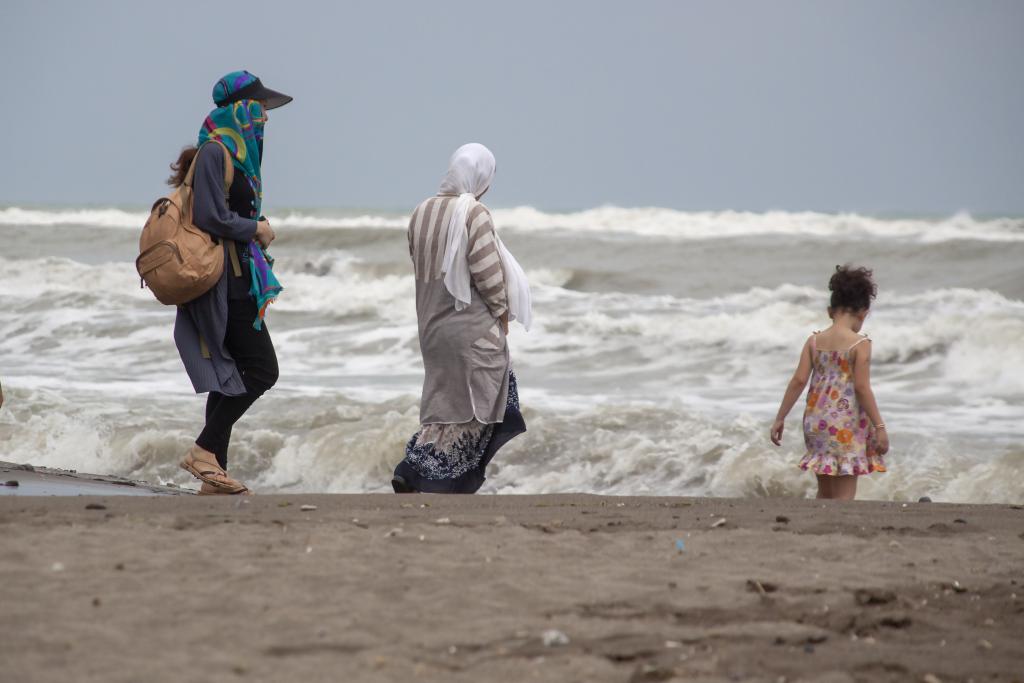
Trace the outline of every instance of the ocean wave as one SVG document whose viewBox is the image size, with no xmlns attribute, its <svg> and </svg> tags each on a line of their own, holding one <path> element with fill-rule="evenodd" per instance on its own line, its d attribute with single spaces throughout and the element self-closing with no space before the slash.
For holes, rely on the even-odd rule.
<svg viewBox="0 0 1024 683">
<path fill-rule="evenodd" d="M 311 215 L 295 212 L 289 212 L 282 214 L 275 214 L 269 217 L 275 228 L 337 229 L 367 229 L 380 228 L 405 230 L 408 226 L 408 216 L 364 214 L 343 216 L 333 216 Z"/>
<path fill-rule="evenodd" d="M 814 477 L 796 467 L 804 449 L 798 430 L 788 434 L 781 449 L 768 444 L 766 417 L 745 412 L 726 417 L 707 416 L 681 403 L 655 404 L 606 400 L 573 410 L 555 410 L 538 404 L 523 407 L 530 430 L 503 449 L 490 468 L 482 493 L 528 494 L 579 492 L 626 495 L 805 497 L 813 495 Z M 262 492 L 388 492 L 391 473 L 418 421 L 418 404 L 413 393 L 378 403 L 333 393 L 328 401 L 309 402 L 277 396 L 258 402 L 246 419 L 253 427 L 235 431 L 230 458 L 232 473 Z M 190 424 L 186 402 L 177 398 L 144 410 L 126 411 L 119 405 L 66 400 L 55 393 L 13 389 L 0 420 L 0 443 L 7 459 L 48 466 L 116 474 L 155 482 L 196 486 L 176 465 L 194 438 L 200 410 Z M 925 494 L 940 502 L 998 503 L 1016 501 L 1024 484 L 1024 451 L 1009 446 L 982 459 L 971 455 L 971 440 L 910 428 L 895 431 L 888 473 L 861 478 L 859 495 L 867 499 L 914 500 Z"/>
<path fill-rule="evenodd" d="M 574 212 L 543 212 L 530 206 L 492 210 L 498 228 L 528 232 L 559 231 L 593 234 L 622 234 L 654 238 L 700 240 L 747 236 L 869 237 L 931 243 L 961 240 L 1024 242 L 1024 219 L 1006 217 L 979 220 L 964 212 L 938 219 L 912 218 L 880 218 L 851 213 L 837 214 L 773 211 L 760 213 L 732 211 L 698 212 L 658 208 L 625 208 L 609 206 Z M 0 209 L 0 226 L 73 226 L 141 229 L 149 214 L 145 212 L 113 208 L 37 209 L 8 207 Z M 322 230 L 378 229 L 404 230 L 409 222 L 406 215 L 391 213 L 371 213 L 282 211 L 269 216 L 276 228 Z"/>
<path fill-rule="evenodd" d="M 1008 218 L 976 219 L 963 212 L 941 219 L 901 218 L 879 218 L 850 213 L 838 214 L 774 211 L 760 213 L 735 211 L 691 212 L 660 208 L 624 208 L 608 206 L 570 213 L 546 213 L 530 207 L 499 209 L 493 212 L 498 226 L 528 231 L 562 230 L 593 233 L 621 233 L 644 236 L 696 240 L 765 235 L 798 235 L 816 237 L 859 237 L 866 236 L 920 241 L 926 243 L 968 239 L 991 241 L 1024 241 L 1024 219 Z"/>
<path fill-rule="evenodd" d="M 788 371 L 807 335 L 828 325 L 818 289 L 790 284 L 707 298 L 692 298 L 661 294 L 578 292 L 564 287 L 574 276 L 568 269 L 527 270 L 533 283 L 537 323 L 529 335 L 515 327 L 510 342 L 515 353 L 556 375 L 603 379 L 630 375 L 632 387 L 659 389 L 696 373 L 709 362 L 722 370 L 701 381 L 710 384 L 773 382 L 776 374 Z M 415 373 L 419 368 L 413 281 L 408 275 L 380 275 L 376 266 L 341 250 L 333 250 L 302 260 L 283 262 L 279 272 L 286 290 L 270 310 L 269 323 L 298 372 L 332 371 L 390 375 Z M 34 358 L 67 353 L 80 368 L 92 362 L 98 373 L 119 358 L 152 358 L 148 345 L 167 337 L 174 310 L 160 305 L 142 288 L 130 263 L 85 264 L 65 258 L 51 258 L 10 261 L 0 275 L 0 290 L 14 293 L 0 313 L 0 328 L 6 356 L 32 364 Z M 1024 303 L 988 290 L 944 288 L 918 293 L 884 292 L 864 327 L 874 340 L 875 366 L 910 388 L 918 372 L 940 380 L 942 390 L 1007 397 L 1024 394 Z M 750 371 L 752 357 L 779 372 Z"/>
<path fill-rule="evenodd" d="M 534 289 L 535 328 L 526 335 L 514 324 L 510 342 L 530 431 L 501 452 L 484 491 L 514 493 L 569 492 L 698 495 L 807 495 L 814 478 L 795 469 L 800 449 L 798 409 L 793 413 L 785 449 L 768 446 L 765 432 L 808 334 L 828 325 L 823 288 L 792 284 L 750 287 L 741 262 L 707 261 L 708 267 L 739 273 L 724 287 L 697 289 L 705 296 L 690 296 L 688 286 L 596 292 L 573 287 L 582 272 L 571 268 L 527 269 Z M 7 401 L 0 415 L 0 449 L 6 459 L 188 484 L 176 465 L 202 419 L 202 398 L 194 397 L 170 338 L 175 309 L 162 306 L 140 287 L 131 260 L 135 238 L 126 231 L 79 258 L 14 258 L 0 270 L 0 364 Z M 281 383 L 248 414 L 232 445 L 232 469 L 262 491 L 386 491 L 391 470 L 417 423 L 422 371 L 414 306 L 415 288 L 402 235 L 393 233 L 385 242 L 355 237 L 287 246 L 277 268 L 286 289 L 267 317 L 281 362 Z M 884 287 L 864 328 L 874 339 L 873 385 L 895 441 L 890 473 L 862 481 L 863 497 L 988 502 L 1011 500 L 1023 487 L 1020 405 L 1024 395 L 1024 302 L 994 291 L 946 286 L 949 264 L 960 258 L 979 274 L 969 282 L 998 283 L 1013 276 L 1011 246 L 999 246 L 1007 260 L 996 270 L 988 259 L 993 250 L 952 245 L 931 251 L 927 282 Z M 602 258 L 583 259 L 592 280 L 613 277 L 617 246 L 582 239 Z M 779 261 L 777 281 L 808 282 Z M 664 244 L 638 239 L 632 243 L 663 250 Z M 918 247 L 904 247 L 893 252 L 915 255 Z M 121 246 L 115 263 L 108 243 Z M 665 279 L 684 276 L 668 268 Z"/>
<path fill-rule="evenodd" d="M 142 211 L 128 211 L 114 208 L 102 209 L 66 209 L 54 210 L 26 209 L 18 207 L 0 208 L 0 226 L 23 226 L 27 227 L 46 226 L 79 226 L 113 228 L 132 228 L 141 229 L 150 213 Z"/>
</svg>

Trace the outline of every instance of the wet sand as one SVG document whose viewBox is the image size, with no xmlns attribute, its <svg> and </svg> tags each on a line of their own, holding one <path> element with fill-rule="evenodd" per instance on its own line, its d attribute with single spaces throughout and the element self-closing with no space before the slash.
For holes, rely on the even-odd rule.
<svg viewBox="0 0 1024 683">
<path fill-rule="evenodd" d="M 134 496 L 171 495 L 192 495 L 199 489 L 181 488 L 174 484 L 159 485 L 117 476 L 80 473 L 74 470 L 39 467 L 28 464 L 19 464 L 0 461 L 0 496 L 37 496 L 130 495 Z"/>
<path fill-rule="evenodd" d="M 518 496 L 268 495 L 245 498 L 176 496 L 0 497 L 0 679 L 7 681 L 487 681 L 1024 681 L 1024 507 L 765 499 L 622 498 L 584 495 Z"/>
</svg>

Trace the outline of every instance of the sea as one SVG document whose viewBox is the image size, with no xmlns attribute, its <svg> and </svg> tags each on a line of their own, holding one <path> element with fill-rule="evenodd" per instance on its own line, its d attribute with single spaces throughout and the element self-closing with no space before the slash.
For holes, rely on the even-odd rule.
<svg viewBox="0 0 1024 683">
<path fill-rule="evenodd" d="M 535 324 L 528 333 L 514 323 L 509 342 L 528 431 L 497 454 L 481 494 L 587 493 L 690 496 L 812 496 L 815 477 L 797 468 L 803 449 L 800 402 L 789 417 L 782 447 L 769 443 L 769 427 L 808 334 L 827 327 L 828 279 L 839 263 L 872 267 L 880 290 L 864 329 L 873 339 L 872 383 L 892 441 L 887 473 L 861 477 L 860 498 L 988 503 L 1022 501 L 1024 485 L 1024 218 L 994 216 L 876 216 L 798 212 L 700 212 L 606 206 L 575 212 L 547 212 L 528 207 L 494 209 L 496 227 L 531 279 Z M 0 459 L 191 486 L 176 464 L 202 428 L 204 397 L 194 394 L 171 340 L 175 308 L 161 305 L 140 283 L 133 266 L 146 207 L 80 208 L 0 205 L 0 376 L 6 401 L 0 411 Z M 230 471 L 258 492 L 383 492 L 417 425 L 422 376 L 404 212 L 295 208 L 269 216 L 278 236 L 271 250 L 284 291 L 266 318 L 280 358 L 281 380 L 235 426 L 230 455 Z"/>
</svg>

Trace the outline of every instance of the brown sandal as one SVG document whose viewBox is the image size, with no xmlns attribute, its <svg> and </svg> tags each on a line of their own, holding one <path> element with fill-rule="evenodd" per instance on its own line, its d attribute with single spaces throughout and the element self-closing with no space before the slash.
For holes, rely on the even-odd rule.
<svg viewBox="0 0 1024 683">
<path fill-rule="evenodd" d="M 198 479 L 228 494 L 240 494 L 248 490 L 246 486 L 228 476 L 225 470 L 218 465 L 195 457 L 194 449 L 190 449 L 180 464 L 180 467 Z"/>
<path fill-rule="evenodd" d="M 213 490 L 205 490 L 201 487 L 196 493 L 196 495 L 207 496 L 230 496 L 234 495 L 251 496 L 255 494 L 248 488 L 243 488 L 240 490 L 228 491 L 230 490 L 218 489 L 210 485 Z"/>
</svg>

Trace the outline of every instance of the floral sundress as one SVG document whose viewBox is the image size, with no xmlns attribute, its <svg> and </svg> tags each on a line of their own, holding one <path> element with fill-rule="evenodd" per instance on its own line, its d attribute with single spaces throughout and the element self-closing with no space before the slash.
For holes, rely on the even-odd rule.
<svg viewBox="0 0 1024 683">
<path fill-rule="evenodd" d="M 803 422 L 807 454 L 800 460 L 799 467 L 819 475 L 864 475 L 873 472 L 886 472 L 883 457 L 877 452 L 874 430 L 865 412 L 857 403 L 850 357 L 855 347 L 868 338 L 863 338 L 845 351 L 820 351 L 816 349 L 816 333 L 811 340 L 813 372 Z"/>
</svg>

